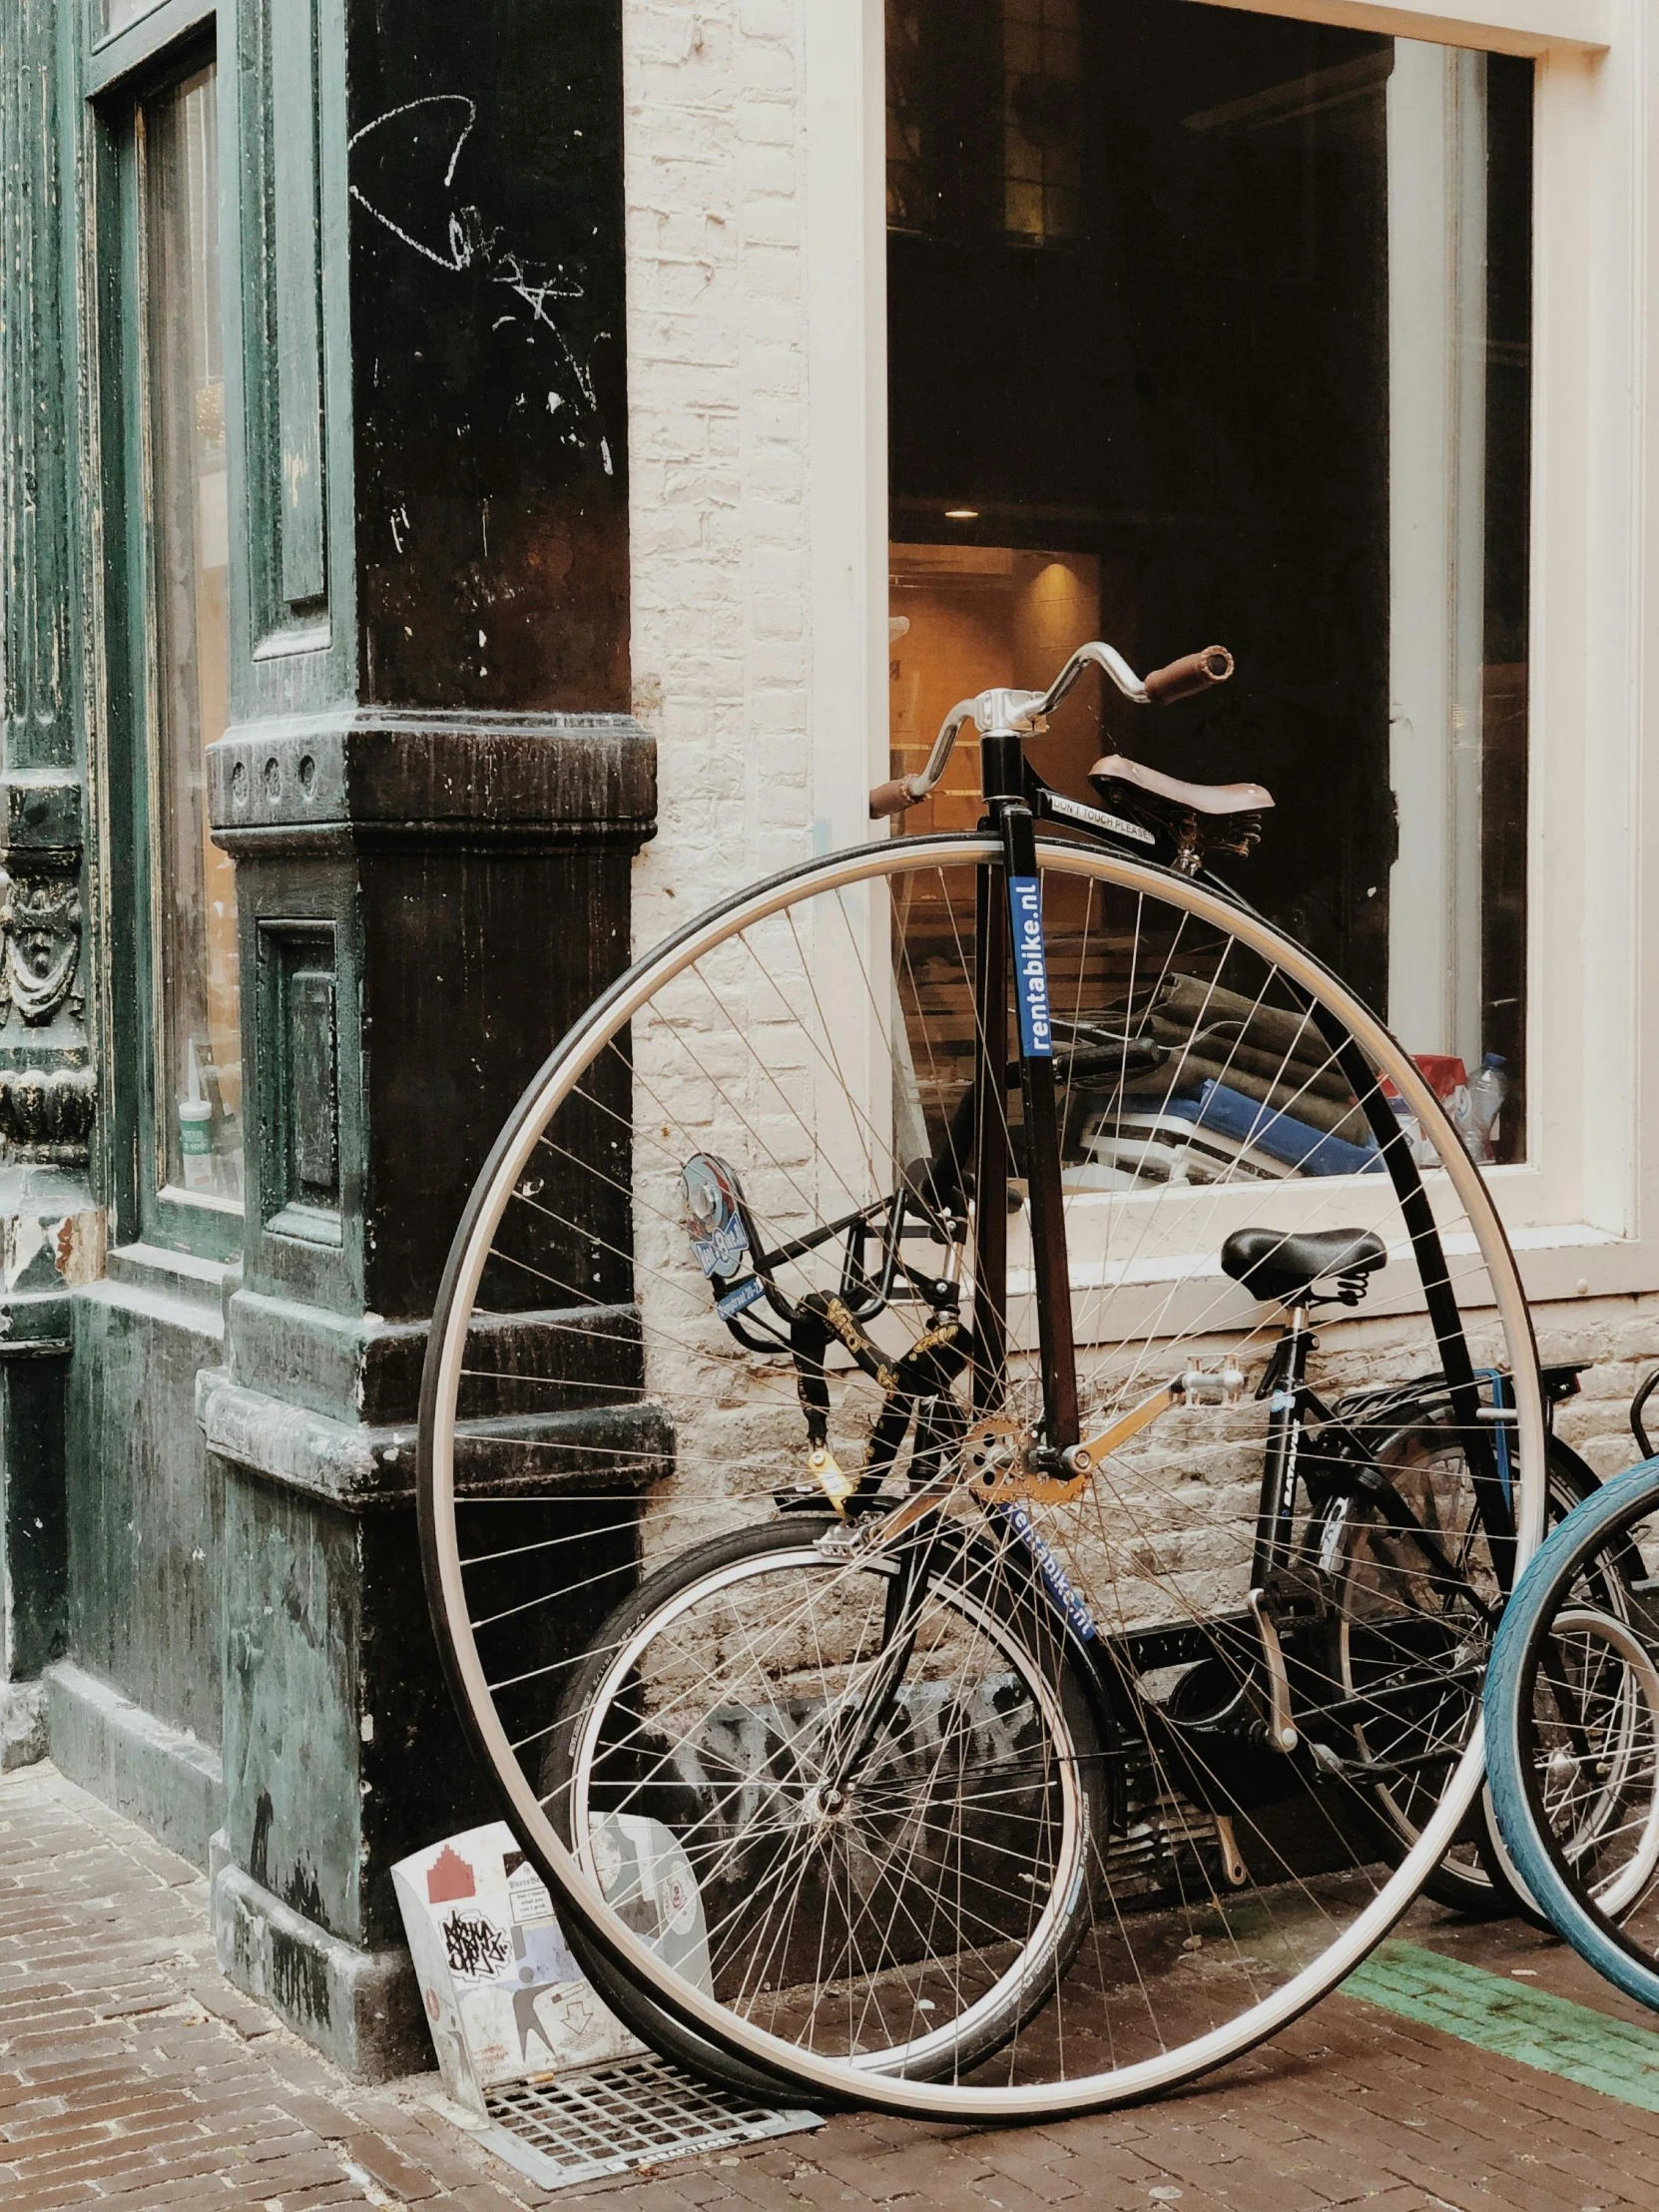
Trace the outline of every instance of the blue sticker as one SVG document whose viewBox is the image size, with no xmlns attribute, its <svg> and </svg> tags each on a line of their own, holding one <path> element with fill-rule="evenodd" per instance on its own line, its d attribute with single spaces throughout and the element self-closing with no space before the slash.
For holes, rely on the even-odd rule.
<svg viewBox="0 0 1659 2212">
<path fill-rule="evenodd" d="M 1022 1048 L 1025 1057 L 1053 1057 L 1048 978 L 1043 935 L 1039 882 L 1035 877 L 1013 876 L 1008 879 L 1013 935 L 1013 953 Z"/>
<path fill-rule="evenodd" d="M 1096 1625 L 1085 1603 L 1052 1550 L 1037 1530 L 1026 1508 L 1021 1505 L 1000 1504 L 991 1508 L 1027 1548 L 1051 1597 L 1081 1642 L 1091 1642 L 1097 1634 Z"/>
<path fill-rule="evenodd" d="M 718 1300 L 716 1310 L 720 1318 L 727 1321 L 757 1302 L 765 1294 L 765 1285 L 759 1277 L 751 1276 L 747 1280 Z"/>
</svg>

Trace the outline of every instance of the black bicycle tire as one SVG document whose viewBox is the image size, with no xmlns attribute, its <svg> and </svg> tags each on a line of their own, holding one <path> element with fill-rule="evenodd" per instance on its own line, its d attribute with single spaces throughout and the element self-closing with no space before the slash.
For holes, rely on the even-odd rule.
<svg viewBox="0 0 1659 2212">
<path fill-rule="evenodd" d="M 1486 1812 L 1484 1793 L 1470 1810 L 1468 1842 L 1475 1848 L 1484 1869 L 1484 1886 L 1478 1887 L 1443 1860 L 1422 1883 L 1423 1895 L 1473 1921 L 1520 1915 L 1542 1925 L 1520 1892 L 1516 1890 L 1484 1835 Z M 1554 1497 L 1553 1483 L 1559 1475 L 1562 1493 L 1572 1492 L 1567 1511 L 1593 1492 L 1597 1479 L 1577 1454 L 1551 1433 L 1546 1442 L 1546 1513 Z M 1363 1790 L 1357 1794 L 1384 1849 L 1397 1860 L 1408 1846 L 1406 1838 L 1377 1802 L 1377 1790 Z M 1404 1422 L 1397 1433 L 1405 1434 L 1418 1423 Z M 1334 1653 L 1328 1664 L 1334 1669 L 1340 1662 Z M 1333 1635 L 1340 1633 L 1339 1624 L 1333 1621 Z M 1564 1514 L 1545 1526 L 1558 1525 Z"/>
<path fill-rule="evenodd" d="M 1659 1507 L 1659 1458 L 1643 1461 L 1604 1482 L 1580 1512 L 1561 1524 L 1531 1562 L 1498 1628 L 1484 1693 L 1491 1792 L 1504 1842 L 1553 1930 L 1609 1981 L 1642 2004 L 1659 2010 L 1659 1959 L 1644 1951 L 1582 1892 L 1542 1811 L 1530 1741 L 1530 1686 L 1539 1648 L 1586 1558 L 1603 1548 L 1609 1535 Z"/>
</svg>

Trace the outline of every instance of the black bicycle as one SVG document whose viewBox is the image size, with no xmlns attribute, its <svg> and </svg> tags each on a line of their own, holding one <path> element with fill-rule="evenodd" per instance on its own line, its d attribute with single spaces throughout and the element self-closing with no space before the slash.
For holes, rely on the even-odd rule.
<svg viewBox="0 0 1659 2212">
<path fill-rule="evenodd" d="M 1211 854 L 1248 852 L 1272 798 L 1258 786 L 1195 787 L 1113 754 L 1095 766 L 1092 804 L 1050 790 L 1025 753 L 1087 666 L 1148 706 L 1214 691 L 1232 662 L 1215 648 L 1141 682 L 1109 646 L 1091 645 L 1042 694 L 991 690 L 953 711 L 923 768 L 872 795 L 872 812 L 898 814 L 936 787 L 962 728 L 978 727 L 985 819 L 976 833 L 901 835 L 792 869 L 725 902 L 639 962 L 563 1041 L 506 1126 L 458 1234 L 430 1346 L 422 1423 L 421 1509 L 434 1611 L 461 1709 L 522 1837 L 617 2005 L 661 2040 L 822 2096 L 954 2116 L 1082 2109 L 1162 2089 L 1245 2049 L 1330 1988 L 1429 1883 L 1476 1907 L 1498 1896 L 1478 1814 L 1480 1677 L 1518 1553 L 1589 1478 L 1551 1438 L 1513 1260 L 1479 1178 L 1411 1059 L 1341 982 L 1209 872 Z"/>
</svg>

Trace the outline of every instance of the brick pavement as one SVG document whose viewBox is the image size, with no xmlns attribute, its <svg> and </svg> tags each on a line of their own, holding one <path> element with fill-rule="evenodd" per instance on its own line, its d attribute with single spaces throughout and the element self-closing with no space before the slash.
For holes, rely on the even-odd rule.
<svg viewBox="0 0 1659 2212">
<path fill-rule="evenodd" d="M 355 2088 L 224 1983 L 214 1964 L 201 1876 L 44 1765 L 0 1778 L 0 2212 L 56 2212 L 59 2207 L 249 2207 L 251 2212 L 325 2212 L 368 2205 L 496 2212 L 606 2198 L 640 2212 L 1030 2212 L 1069 2205 L 1119 2212 L 1317 2212 L 1359 2204 L 1388 2212 L 1651 2212 L 1659 2202 L 1659 2115 L 1487 2053 L 1354 1999 L 1334 1998 L 1277 2041 L 1182 2097 L 1107 2118 L 993 2132 L 927 2127 L 879 2117 L 836 2117 L 819 2132 L 549 2198 L 483 2153 L 434 2109 L 435 2082 L 418 2078 L 370 2092 Z M 1411 1937 L 1627 2020 L 1644 2018 L 1551 1941 L 1511 1923 L 1469 1930 L 1424 1907 L 1411 1921 Z"/>
</svg>

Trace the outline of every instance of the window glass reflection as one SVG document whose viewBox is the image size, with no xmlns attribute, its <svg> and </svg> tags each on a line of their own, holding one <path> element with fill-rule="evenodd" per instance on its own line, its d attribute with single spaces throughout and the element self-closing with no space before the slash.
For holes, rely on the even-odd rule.
<svg viewBox="0 0 1659 2212">
<path fill-rule="evenodd" d="M 216 72 L 210 67 L 147 103 L 141 114 L 148 444 L 155 653 L 155 757 L 151 789 L 159 1160 L 164 1182 L 196 1196 L 241 1202 L 242 1136 L 238 957 L 233 863 L 209 837 L 205 750 L 225 730 L 228 712 L 228 513 L 219 256 Z"/>
<path fill-rule="evenodd" d="M 1217 867 L 1376 1006 L 1452 1100 L 1489 1054 L 1504 1061 L 1495 1156 L 1517 1159 L 1524 1140 L 1532 63 L 1174 0 L 887 0 L 887 139 L 892 772 L 919 768 L 944 706 L 986 684 L 1042 685 L 1084 637 L 1107 636 L 1144 668 L 1219 638 L 1238 654 L 1239 677 L 1214 697 L 1152 720 L 1080 686 L 1038 762 L 1060 790 L 1088 802 L 1090 763 L 1119 750 L 1193 782 L 1261 781 L 1277 798 L 1255 853 Z M 946 787 L 905 828 L 972 819 L 966 787 Z"/>
</svg>

